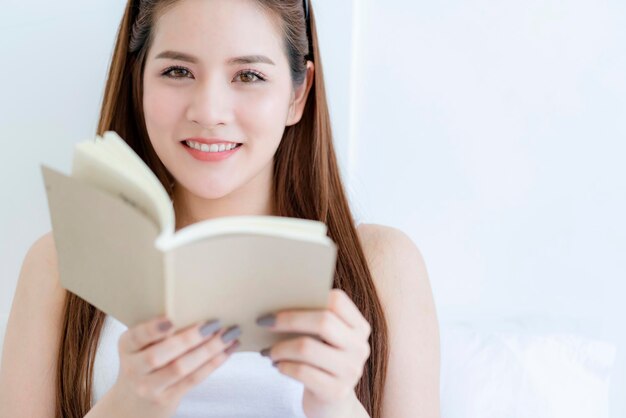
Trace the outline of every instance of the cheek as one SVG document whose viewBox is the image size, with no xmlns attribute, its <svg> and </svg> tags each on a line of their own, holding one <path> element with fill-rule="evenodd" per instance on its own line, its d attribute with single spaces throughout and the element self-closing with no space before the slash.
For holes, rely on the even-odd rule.
<svg viewBox="0 0 626 418">
<path fill-rule="evenodd" d="M 161 135 L 169 133 L 173 130 L 176 121 L 180 116 L 178 113 L 182 111 L 183 105 L 179 96 L 174 93 L 174 90 L 166 88 L 157 84 L 147 81 L 144 86 L 144 95 L 143 99 L 144 113 L 147 128 L 149 136 L 156 139 Z"/>
<path fill-rule="evenodd" d="M 248 137 L 253 140 L 257 138 L 264 141 L 271 141 L 277 144 L 279 143 L 285 128 L 288 106 L 288 97 L 287 93 L 282 94 L 274 92 L 271 94 L 260 94 L 256 96 L 242 98 L 237 105 L 237 120 Z"/>
</svg>

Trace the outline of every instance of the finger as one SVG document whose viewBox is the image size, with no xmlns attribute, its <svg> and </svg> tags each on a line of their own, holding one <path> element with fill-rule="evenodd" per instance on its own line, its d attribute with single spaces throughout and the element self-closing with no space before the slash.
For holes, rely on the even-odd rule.
<svg viewBox="0 0 626 418">
<path fill-rule="evenodd" d="M 158 393 L 181 381 L 194 372 L 204 364 L 223 352 L 229 347 L 239 342 L 236 340 L 226 343 L 223 342 L 222 337 L 226 330 L 220 330 L 206 341 L 184 354 L 175 359 L 163 367 L 151 373 L 147 376 L 145 381 L 149 387 L 154 387 Z"/>
<path fill-rule="evenodd" d="M 217 319 L 205 323 L 193 325 L 181 330 L 174 335 L 139 352 L 131 354 L 129 361 L 135 371 L 142 374 L 147 374 L 166 365 L 186 352 L 196 347 L 204 342 L 220 329 L 220 323 Z"/>
<path fill-rule="evenodd" d="M 231 354 L 224 352 L 220 352 L 220 353 L 211 358 L 200 367 L 177 383 L 169 387 L 162 392 L 162 396 L 166 399 L 180 399 L 191 389 L 196 386 L 222 365 L 230 356 Z"/>
<path fill-rule="evenodd" d="M 345 396 L 339 385 L 340 381 L 326 372 L 315 367 L 304 363 L 287 361 L 280 361 L 274 365 L 281 373 L 299 381 L 310 391 L 315 394 L 318 398 L 328 400 L 332 398 L 340 399 Z"/>
<path fill-rule="evenodd" d="M 280 342 L 269 348 L 266 354 L 273 362 L 284 361 L 302 362 L 316 367 L 334 376 L 339 376 L 350 375 L 353 368 L 347 358 L 348 357 L 344 352 L 337 349 L 315 339 L 308 337 L 300 337 Z"/>
<path fill-rule="evenodd" d="M 139 324 L 127 330 L 120 336 L 119 343 L 119 347 L 121 351 L 129 353 L 137 352 L 149 345 L 162 340 L 167 336 L 173 332 L 172 325 L 164 315 L 159 317 Z"/>
<path fill-rule="evenodd" d="M 269 326 L 270 331 L 285 332 L 290 332 L 310 334 L 319 336 L 328 343 L 338 348 L 346 349 L 354 344 L 355 339 L 353 330 L 333 312 L 329 310 L 286 310 L 275 313 L 275 322 Z"/>
<path fill-rule="evenodd" d="M 358 308 L 347 294 L 342 289 L 332 289 L 329 296 L 328 308 L 351 327 L 357 330 L 363 338 L 368 338 L 371 332 L 371 326 L 363 316 Z"/>
</svg>

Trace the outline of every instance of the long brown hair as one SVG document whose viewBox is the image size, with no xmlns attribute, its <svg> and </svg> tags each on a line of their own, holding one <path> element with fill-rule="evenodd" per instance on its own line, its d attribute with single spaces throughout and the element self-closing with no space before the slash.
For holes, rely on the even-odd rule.
<svg viewBox="0 0 626 418">
<path fill-rule="evenodd" d="M 353 300 L 372 327 L 370 341 L 371 352 L 356 388 L 357 397 L 372 418 L 381 418 L 382 397 L 388 361 L 387 324 L 356 229 L 340 176 L 334 148 L 314 13 L 309 9 L 309 37 L 302 0 L 257 0 L 261 7 L 276 19 L 282 30 L 294 85 L 301 85 L 305 77 L 307 58 L 315 63 L 314 81 L 300 122 L 286 128 L 274 158 L 273 188 L 275 208 L 280 216 L 317 220 L 327 224 L 329 237 L 337 244 L 338 252 L 333 288 L 343 289 Z M 120 25 L 104 94 L 97 134 L 110 130 L 117 132 L 151 168 L 171 196 L 173 179 L 152 148 L 146 129 L 142 105 L 142 75 L 146 57 L 154 36 L 153 27 L 157 17 L 179 0 L 129 0 Z M 75 295 L 67 291 L 64 320 L 58 355 L 56 418 L 81 418 L 92 408 L 93 368 L 97 347 L 106 314 Z"/>
</svg>

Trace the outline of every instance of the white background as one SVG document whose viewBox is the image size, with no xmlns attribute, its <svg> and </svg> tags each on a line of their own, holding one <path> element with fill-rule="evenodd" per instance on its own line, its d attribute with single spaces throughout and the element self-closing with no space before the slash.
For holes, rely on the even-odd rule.
<svg viewBox="0 0 626 418">
<path fill-rule="evenodd" d="M 615 0 L 514 0 L 502 1 L 472 0 L 441 2 L 386 0 L 316 0 L 316 6 L 337 149 L 355 210 L 362 222 L 391 225 L 406 231 L 420 248 L 426 260 L 441 321 L 464 319 L 486 327 L 521 318 L 543 328 L 571 331 L 612 342 L 619 348 L 611 395 L 612 418 L 626 416 L 626 328 L 625 324 L 626 170 L 626 2 Z M 2 0 L 0 20 L 0 136 L 2 145 L 0 186 L 4 192 L 0 212 L 0 314 L 8 314 L 22 258 L 34 239 L 50 229 L 39 164 L 44 163 L 69 173 L 73 143 L 93 137 L 115 35 L 125 2 L 121 0 L 67 1 L 62 2 Z"/>
<path fill-rule="evenodd" d="M 612 418 L 626 417 L 626 310 L 624 301 L 626 294 L 626 78 L 626 4 L 622 1 L 571 0 L 566 2 L 554 0 L 497 1 L 477 0 L 434 2 L 360 0 L 356 9 L 357 34 L 356 87 L 354 145 L 350 150 L 350 178 L 366 220 L 396 226 L 408 232 L 424 253 L 441 319 L 469 319 L 481 324 L 512 318 L 531 318 L 538 328 L 578 332 L 616 343 L 618 350 L 611 395 Z"/>
</svg>

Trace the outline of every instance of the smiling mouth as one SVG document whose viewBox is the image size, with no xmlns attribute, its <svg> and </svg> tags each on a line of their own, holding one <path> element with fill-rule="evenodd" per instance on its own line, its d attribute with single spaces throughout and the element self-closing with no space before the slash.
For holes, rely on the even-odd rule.
<svg viewBox="0 0 626 418">
<path fill-rule="evenodd" d="M 218 145 L 216 144 L 209 145 L 203 143 L 201 147 L 196 146 L 192 146 L 186 141 L 180 141 L 186 147 L 198 151 L 208 153 L 218 153 L 231 151 L 238 148 L 244 144 L 238 143 L 234 147 L 230 148 L 230 146 L 225 148 L 223 144 Z"/>
</svg>

